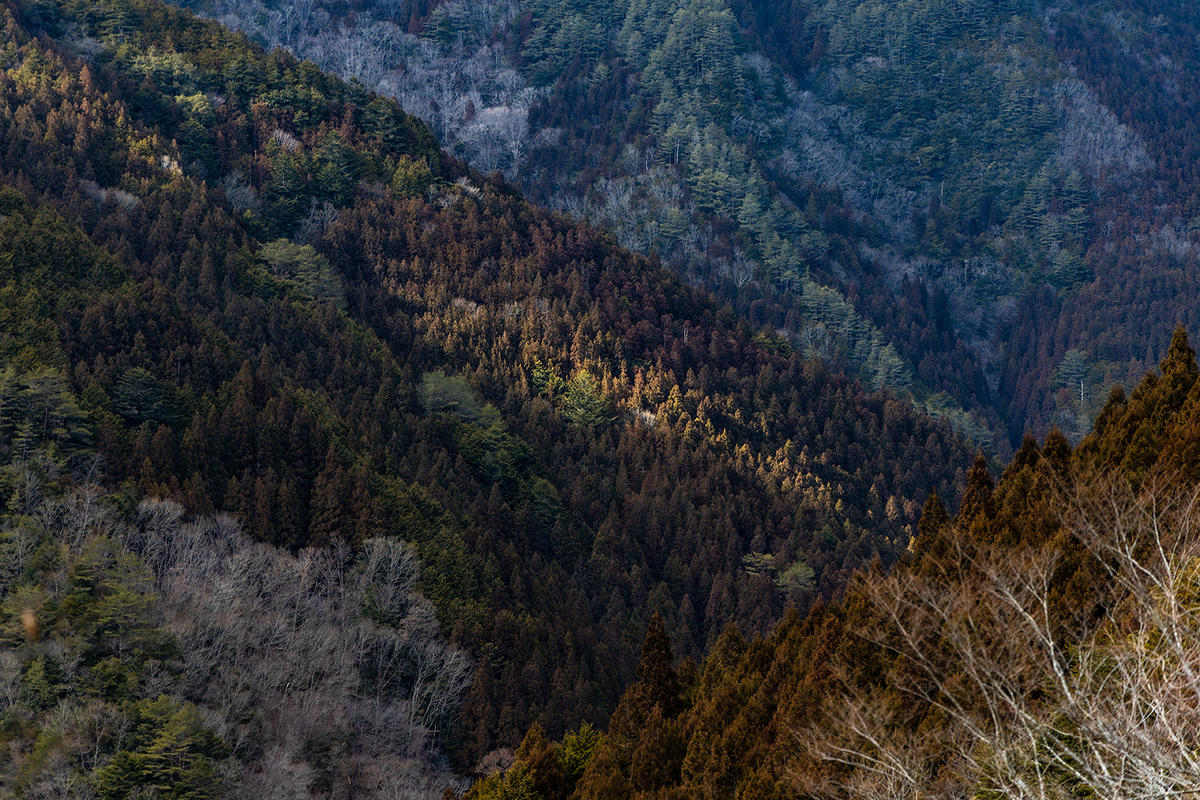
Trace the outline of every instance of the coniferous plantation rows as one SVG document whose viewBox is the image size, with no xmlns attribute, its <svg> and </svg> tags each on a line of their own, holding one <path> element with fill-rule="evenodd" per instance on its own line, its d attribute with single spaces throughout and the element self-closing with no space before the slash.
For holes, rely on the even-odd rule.
<svg viewBox="0 0 1200 800">
<path fill-rule="evenodd" d="M 315 794 L 439 790 L 437 770 L 471 774 L 488 755 L 501 765 L 534 721 L 556 738 L 586 722 L 601 728 L 634 674 L 639 644 L 652 613 L 669 621 L 674 650 L 699 657 L 734 619 L 748 632 L 766 632 L 786 607 L 834 595 L 867 559 L 894 561 L 907 545 L 928 486 L 953 495 L 971 451 L 957 435 L 888 394 L 873 394 L 757 333 L 717 301 L 589 228 L 532 207 L 500 180 L 480 177 L 439 152 L 428 130 L 394 104 L 168 6 L 139 3 L 26 3 L 4 6 L 0 222 L 5 520 L 6 788 L 21 795 L 57 791 L 124 797 L 133 792 L 257 794 L 288 779 Z"/>
</svg>

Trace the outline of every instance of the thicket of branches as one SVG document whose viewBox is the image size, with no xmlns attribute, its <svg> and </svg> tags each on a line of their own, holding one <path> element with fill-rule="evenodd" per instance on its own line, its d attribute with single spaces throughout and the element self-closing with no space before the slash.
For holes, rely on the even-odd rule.
<svg viewBox="0 0 1200 800">
<path fill-rule="evenodd" d="M 826 705 L 827 717 L 803 732 L 804 746 L 814 757 L 849 768 L 821 776 L 798 773 L 802 787 L 818 796 L 1067 798 L 1086 792 L 1102 798 L 1175 797 L 1200 783 L 1200 518 L 1200 489 L 1183 490 L 1166 484 L 1133 489 L 1120 477 L 1077 488 L 1059 501 L 1070 510 L 1065 527 L 1109 580 L 1103 612 L 1062 617 L 1054 582 L 1064 556 L 1050 547 L 983 545 L 953 536 L 949 556 L 931 570 L 907 571 L 864 583 L 864 592 L 881 614 L 878 626 L 857 632 L 904 664 L 888 675 L 894 702 L 880 704 L 878 692 L 845 679 L 846 692 Z M 915 731 L 905 724 L 905 712 L 914 702 L 934 710 L 940 724 Z"/>
<path fill-rule="evenodd" d="M 396 539 L 368 539 L 358 555 L 336 548 L 293 553 L 247 539 L 239 524 L 228 515 L 191 519 L 175 501 L 148 498 L 124 515 L 97 484 L 84 484 L 60 495 L 53 461 L 43 449 L 36 462 L 6 464 L 3 469 L 41 499 L 2 520 L 0 555 L 3 561 L 3 694 L 0 711 L 9 724 L 36 726 L 40 733 L 31 751 L 17 745 L 6 756 L 4 787 L 25 797 L 117 798 L 156 789 L 170 797 L 290 798 L 299 796 L 436 797 L 458 780 L 446 770 L 435 734 L 452 723 L 473 668 L 465 653 L 446 644 L 430 604 L 413 589 L 420 568 L 412 547 Z"/>
</svg>

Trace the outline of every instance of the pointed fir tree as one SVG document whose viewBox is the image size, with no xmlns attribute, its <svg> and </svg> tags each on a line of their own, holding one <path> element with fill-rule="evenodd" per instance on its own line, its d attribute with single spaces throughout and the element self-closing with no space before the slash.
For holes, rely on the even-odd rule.
<svg viewBox="0 0 1200 800">
<path fill-rule="evenodd" d="M 921 516 L 918 522 L 917 534 L 910 547 L 916 559 L 921 560 L 932 554 L 940 551 L 939 543 L 944 542 L 943 533 L 950 528 L 951 519 L 935 489 L 928 497 L 923 507 Z"/>
<path fill-rule="evenodd" d="M 970 531 L 978 524 L 984 525 L 995 516 L 994 491 L 995 485 L 985 458 L 981 452 L 976 458 L 967 476 L 967 485 L 959 509 L 956 526 L 962 532 Z"/>
<path fill-rule="evenodd" d="M 321 197 L 339 207 L 347 206 L 352 199 L 352 191 L 356 179 L 355 171 L 354 155 L 340 134 L 335 132 L 328 134 L 317 154 L 318 165 L 316 175 L 316 184 Z"/>
<path fill-rule="evenodd" d="M 655 706 L 661 707 L 664 717 L 669 717 L 678 711 L 680 690 L 679 678 L 672 665 L 673 657 L 662 617 L 656 610 L 649 623 L 636 673 L 642 685 L 641 699 L 647 712 Z"/>
<path fill-rule="evenodd" d="M 534 721 L 515 754 L 517 761 L 527 766 L 535 791 L 544 800 L 565 800 L 568 793 L 567 778 L 559 759 L 559 747 L 547 740 L 539 723 Z"/>
<path fill-rule="evenodd" d="M 271 177 L 264 191 L 265 211 L 267 222 L 277 237 L 290 238 L 305 208 L 304 185 L 294 161 L 291 157 L 283 153 L 278 153 L 273 160 Z"/>
</svg>

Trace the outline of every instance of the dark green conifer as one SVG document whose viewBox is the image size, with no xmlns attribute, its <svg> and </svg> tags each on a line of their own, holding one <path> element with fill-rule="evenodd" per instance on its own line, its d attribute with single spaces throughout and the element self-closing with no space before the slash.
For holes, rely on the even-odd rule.
<svg viewBox="0 0 1200 800">
<path fill-rule="evenodd" d="M 305 207 L 305 201 L 303 195 L 304 185 L 293 159 L 284 153 L 280 153 L 275 156 L 272 166 L 271 177 L 264 191 L 267 220 L 275 234 L 282 237 L 290 237 Z"/>
<path fill-rule="evenodd" d="M 356 179 L 355 172 L 354 155 L 339 133 L 329 133 L 318 152 L 318 166 L 316 174 L 317 187 L 322 197 L 339 207 L 347 205 L 352 200 L 352 190 Z"/>
</svg>

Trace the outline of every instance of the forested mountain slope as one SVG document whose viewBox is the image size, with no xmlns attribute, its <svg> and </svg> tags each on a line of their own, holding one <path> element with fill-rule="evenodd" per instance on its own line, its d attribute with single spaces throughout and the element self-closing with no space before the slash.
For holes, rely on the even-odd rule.
<svg viewBox="0 0 1200 800">
<path fill-rule="evenodd" d="M 731 301 L 743 317 L 874 386 L 887 385 L 1005 455 L 1029 428 L 1041 435 L 1058 425 L 1074 442 L 1087 433 L 1112 384 L 1134 385 L 1178 320 L 1200 323 L 1191 297 L 1196 273 L 1195 159 L 1189 156 L 1198 66 L 1193 8 L 1187 3 L 1114 0 L 1105 3 L 939 0 L 897 4 L 851 0 L 810 2 L 619 0 L 584 2 L 339 3 L 284 0 L 208 0 L 187 4 L 400 98 L 405 108 L 427 120 L 444 143 L 485 171 L 498 168 L 519 179 L 531 198 L 610 227 L 626 247 L 659 254 L 666 264 Z"/>
<path fill-rule="evenodd" d="M 579 731 L 558 744 L 531 728 L 512 768 L 476 784 L 467 797 L 581 798 L 616 797 L 853 798 L 919 797 L 1098 798 L 1163 797 L 1189 793 L 1200 779 L 1200 698 L 1197 590 L 1200 542 L 1196 527 L 1197 480 L 1200 475 L 1200 368 L 1181 328 L 1163 362 L 1127 396 L 1117 389 L 1101 411 L 1095 430 L 1073 452 L 1062 434 L 1053 431 L 1041 446 L 1027 437 L 996 485 L 982 460 L 976 463 L 954 519 L 935 494 L 926 502 L 914 546 L 890 575 L 876 569 L 862 573 L 840 601 L 786 617 L 769 636 L 748 641 L 731 625 L 699 667 L 687 660 L 676 670 L 662 619 L 650 623 L 635 684 L 626 692 L 605 733 Z"/>
<path fill-rule="evenodd" d="M 0 61 L 0 444 L 3 448 L 7 774 L 18 794 L 43 785 L 124 797 L 130 787 L 175 785 L 168 761 L 200 783 L 250 795 L 288 771 L 312 793 L 397 792 L 383 774 L 435 792 L 444 748 L 462 773 L 501 746 L 515 746 L 534 719 L 556 738 L 585 720 L 601 725 L 634 675 L 638 644 L 652 612 L 668 620 L 676 651 L 701 656 L 729 621 L 765 632 L 790 603 L 832 597 L 866 560 L 894 561 L 907 545 L 928 488 L 954 496 L 971 452 L 963 438 L 888 392 L 870 394 L 661 267 L 584 224 L 533 207 L 498 177 L 486 178 L 441 153 L 428 129 L 389 100 L 152 0 L 7 3 Z M 316 648 L 321 674 L 255 676 L 300 646 Z M 255 650 L 259 622 L 222 632 L 238 616 L 260 617 L 275 650 Z M 230 603 L 197 596 L 194 581 L 219 582 Z M 333 714 L 350 720 L 334 730 L 312 722 Z M 171 762 L 159 733 L 181 736 Z M 79 523 L 79 504 L 97 509 L 94 523 Z"/>
</svg>

